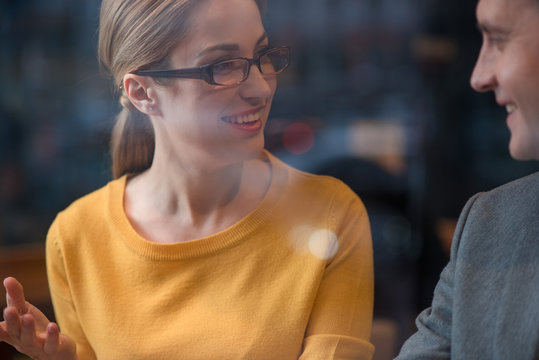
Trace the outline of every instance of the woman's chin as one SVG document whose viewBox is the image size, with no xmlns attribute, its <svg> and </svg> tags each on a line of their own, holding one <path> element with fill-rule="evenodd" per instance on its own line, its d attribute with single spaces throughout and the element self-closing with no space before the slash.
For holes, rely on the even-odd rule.
<svg viewBox="0 0 539 360">
<path fill-rule="evenodd" d="M 227 162 L 232 163 L 247 161 L 252 160 L 259 158 L 261 154 L 264 149 L 264 141 L 259 141 L 255 143 L 252 142 L 244 146 L 240 146 L 228 149 L 221 152 L 215 155 Z"/>
</svg>

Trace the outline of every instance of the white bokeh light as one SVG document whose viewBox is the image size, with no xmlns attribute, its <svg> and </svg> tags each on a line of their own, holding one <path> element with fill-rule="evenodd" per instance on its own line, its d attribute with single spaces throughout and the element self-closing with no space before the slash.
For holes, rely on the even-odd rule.
<svg viewBox="0 0 539 360">
<path fill-rule="evenodd" d="M 320 229 L 313 232 L 309 239 L 308 246 L 311 253 L 315 256 L 320 259 L 328 259 L 334 256 L 337 251 L 339 246 L 338 241 L 336 234 L 331 231 L 327 229 Z"/>
</svg>

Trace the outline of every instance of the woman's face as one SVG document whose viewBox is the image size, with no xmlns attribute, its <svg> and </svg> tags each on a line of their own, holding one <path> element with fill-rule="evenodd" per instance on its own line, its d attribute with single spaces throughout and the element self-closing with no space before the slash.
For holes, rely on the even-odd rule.
<svg viewBox="0 0 539 360">
<path fill-rule="evenodd" d="M 189 159 L 205 165 L 220 166 L 256 157 L 264 147 L 263 131 L 267 120 L 276 86 L 276 76 L 263 77 L 256 66 L 251 67 L 248 79 L 238 85 L 226 87 L 211 85 L 202 80 L 194 79 L 176 79 L 164 86 L 158 86 L 155 92 L 158 115 L 153 121 L 156 132 L 157 148 L 164 145 L 164 150 L 181 159 Z M 189 35 L 171 54 L 170 67 L 175 69 L 196 67 L 231 58 L 240 57 L 250 58 L 269 45 L 257 5 L 253 0 L 205 0 L 194 10 Z"/>
</svg>

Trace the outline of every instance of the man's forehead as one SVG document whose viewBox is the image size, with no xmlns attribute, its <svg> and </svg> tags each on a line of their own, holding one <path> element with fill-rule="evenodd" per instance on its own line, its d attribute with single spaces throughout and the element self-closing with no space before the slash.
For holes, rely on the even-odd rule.
<svg viewBox="0 0 539 360">
<path fill-rule="evenodd" d="M 477 5 L 476 14 L 478 26 L 481 31 L 489 33 L 492 32 L 509 32 L 518 20 L 520 13 L 530 7 L 526 2 L 536 1 L 538 0 L 479 0 Z"/>
</svg>

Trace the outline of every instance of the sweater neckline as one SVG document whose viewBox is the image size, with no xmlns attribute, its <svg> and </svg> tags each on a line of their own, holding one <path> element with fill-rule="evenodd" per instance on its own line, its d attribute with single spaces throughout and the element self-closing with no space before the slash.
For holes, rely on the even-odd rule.
<svg viewBox="0 0 539 360">
<path fill-rule="evenodd" d="M 109 209 L 111 218 L 118 230 L 125 245 L 140 256 L 153 260 L 162 261 L 176 261 L 211 255 L 235 246 L 242 241 L 249 238 L 250 234 L 267 218 L 280 195 L 286 181 L 286 168 L 278 165 L 278 160 L 265 149 L 261 155 L 263 160 L 268 161 L 271 173 L 270 184 L 263 198 L 254 210 L 236 223 L 226 229 L 206 237 L 172 244 L 155 243 L 144 238 L 134 229 L 127 216 L 123 205 L 127 180 L 127 174 L 109 184 Z"/>
</svg>

